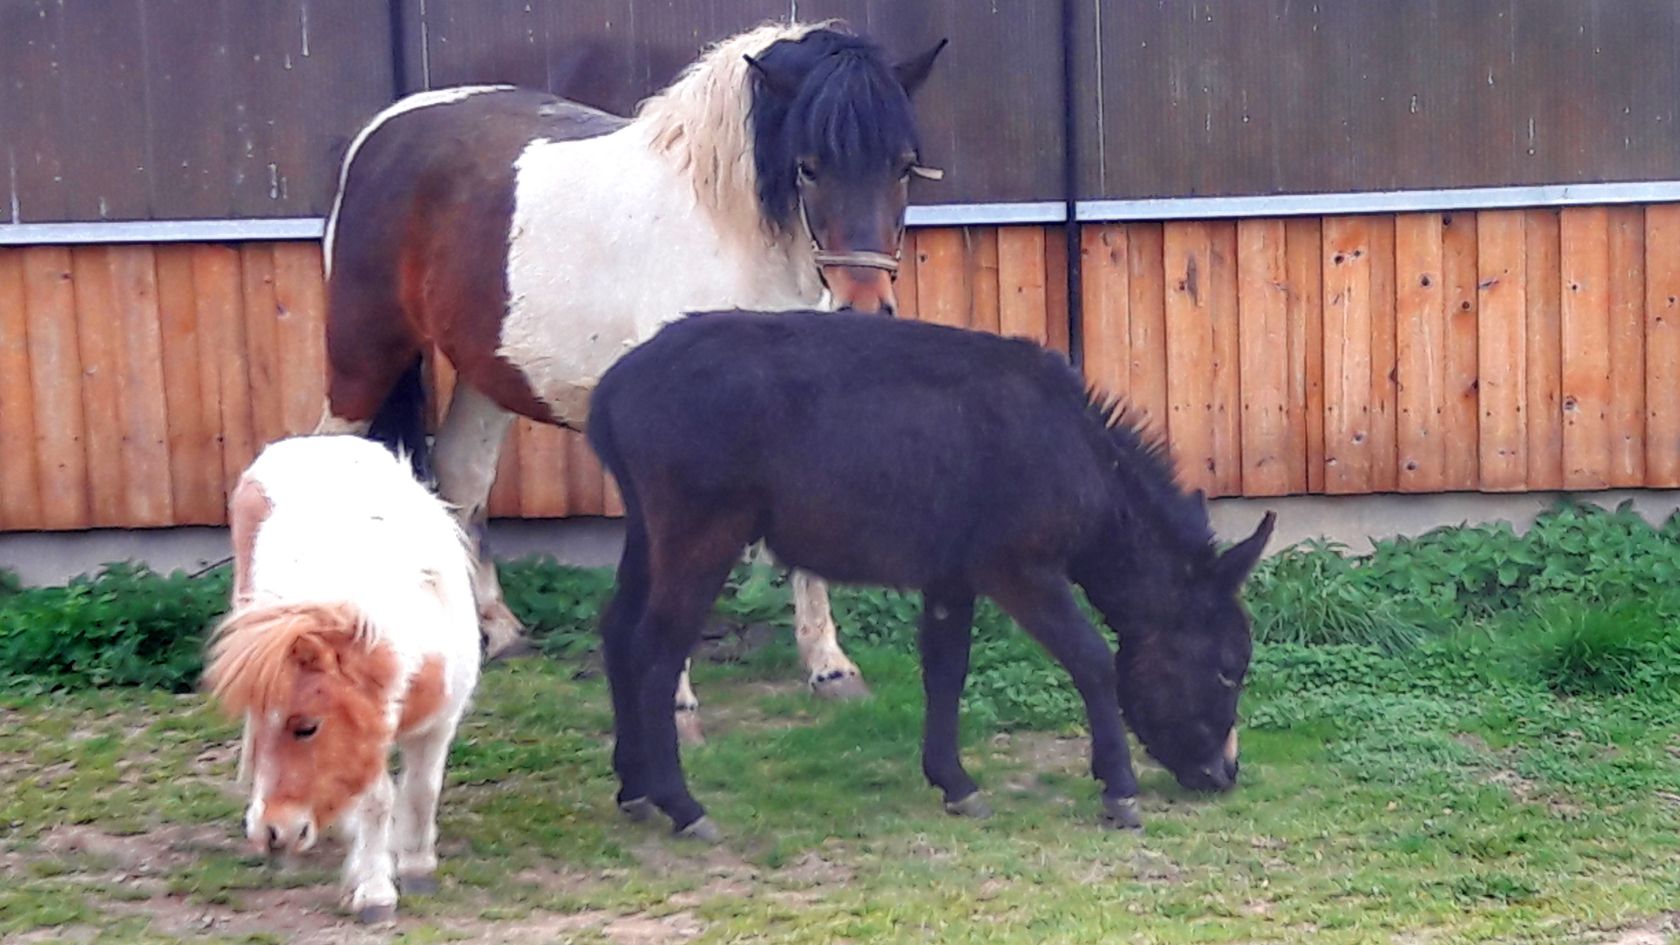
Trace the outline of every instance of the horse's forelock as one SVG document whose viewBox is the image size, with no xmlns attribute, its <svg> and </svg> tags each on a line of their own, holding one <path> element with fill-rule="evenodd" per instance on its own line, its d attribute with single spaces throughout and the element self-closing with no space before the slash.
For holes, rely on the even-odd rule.
<svg viewBox="0 0 1680 945">
<path fill-rule="evenodd" d="M 292 655 L 299 641 L 313 636 L 329 646 L 328 640 L 364 643 L 370 639 L 371 627 L 358 609 L 348 604 L 306 603 L 248 607 L 234 611 L 218 626 L 212 637 L 204 678 L 211 697 L 226 714 L 235 717 L 250 713 L 263 714 L 282 707 L 292 690 L 300 668 Z"/>
</svg>

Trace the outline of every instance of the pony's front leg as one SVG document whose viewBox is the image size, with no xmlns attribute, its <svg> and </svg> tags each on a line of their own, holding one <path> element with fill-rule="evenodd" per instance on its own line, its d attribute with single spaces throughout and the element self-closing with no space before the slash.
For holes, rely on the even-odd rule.
<svg viewBox="0 0 1680 945">
<path fill-rule="evenodd" d="M 795 608 L 795 632 L 800 657 L 809 674 L 809 686 L 818 696 L 836 699 L 860 698 L 870 693 L 857 667 L 840 648 L 829 602 L 827 583 L 819 577 L 796 569 L 791 573 Z"/>
<path fill-rule="evenodd" d="M 362 923 L 387 922 L 395 916 L 398 894 L 395 884 L 395 866 L 391 844 L 394 786 L 389 773 L 383 773 L 357 804 L 345 823 L 350 843 L 344 867 L 342 904 Z"/>
<path fill-rule="evenodd" d="M 455 728 L 454 723 L 436 725 L 430 730 L 407 738 L 401 743 L 403 770 L 396 786 L 393 845 L 395 849 L 396 869 L 401 892 L 405 894 L 430 893 L 437 889 L 436 817 L 448 750 Z"/>
</svg>

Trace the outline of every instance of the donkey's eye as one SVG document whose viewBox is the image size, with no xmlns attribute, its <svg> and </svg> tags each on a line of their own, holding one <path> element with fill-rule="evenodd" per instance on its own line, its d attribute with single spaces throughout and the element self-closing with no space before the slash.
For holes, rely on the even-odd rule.
<svg viewBox="0 0 1680 945">
<path fill-rule="evenodd" d="M 291 729 L 293 737 L 298 740 L 306 740 L 314 736 L 319 728 L 319 721 L 314 719 L 303 719 L 294 723 Z"/>
<path fill-rule="evenodd" d="M 814 183 L 816 179 L 816 173 L 809 163 L 802 161 L 797 164 L 797 169 L 799 180 L 803 183 Z"/>
</svg>

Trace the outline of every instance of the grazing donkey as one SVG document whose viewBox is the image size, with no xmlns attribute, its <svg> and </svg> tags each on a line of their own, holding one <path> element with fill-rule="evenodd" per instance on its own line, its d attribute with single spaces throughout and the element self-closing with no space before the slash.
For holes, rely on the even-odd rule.
<svg viewBox="0 0 1680 945">
<path fill-rule="evenodd" d="M 424 91 L 391 105 L 356 135 L 345 158 L 327 230 L 329 402 L 317 432 L 355 432 L 398 440 L 424 465 L 422 352 L 434 344 L 457 370 L 456 386 L 437 439 L 435 473 L 441 493 L 475 529 L 481 525 L 505 433 L 515 414 L 581 430 L 594 384 L 615 358 L 688 310 L 730 306 L 807 309 L 824 303 L 890 313 L 910 178 L 938 174 L 920 166 L 917 129 L 909 97 L 927 76 L 941 45 L 895 66 L 875 44 L 828 24 L 764 24 L 716 44 L 627 120 L 536 91 L 494 85 Z M 839 646 L 822 583 L 795 574 L 796 636 L 813 692 L 832 697 L 862 696 L 868 688 Z M 481 552 L 475 580 L 489 655 L 511 652 L 522 640 L 517 621 L 504 604 L 492 561 Z M 699 740 L 698 704 L 685 678 L 675 708 L 687 739 Z"/>
<path fill-rule="evenodd" d="M 657 805 L 683 834 L 712 838 L 719 832 L 686 788 L 668 707 L 673 687 L 718 592 L 743 546 L 761 538 L 779 559 L 835 581 L 917 588 L 924 595 L 919 637 L 927 701 L 922 768 L 952 813 L 982 816 L 989 812 L 959 759 L 956 714 L 968 667 L 973 600 L 982 593 L 996 601 L 1067 668 L 1085 703 L 1092 735 L 1092 771 L 1103 784 L 1104 817 L 1115 826 L 1138 827 L 1134 778 L 1121 713 L 1148 750 L 1191 790 L 1228 790 L 1237 780 L 1236 708 L 1251 653 L 1250 629 L 1238 593 L 1269 537 L 1275 518 L 1268 512 L 1253 535 L 1222 555 L 1214 546 L 1202 497 L 1178 490 L 1165 446 L 1147 439 L 1113 404 L 1093 399 L 1066 360 L 1031 343 L 939 326 L 845 314 L 732 312 L 702 314 L 672 324 L 609 369 L 594 396 L 588 436 L 625 495 L 628 533 L 614 593 L 601 625 L 617 729 L 613 761 L 625 813 L 641 818 Z M 1079 584 L 1120 639 L 1116 656 L 1077 608 L 1069 582 Z"/>
<path fill-rule="evenodd" d="M 251 775 L 252 794 L 244 825 L 251 843 L 269 855 L 307 851 L 335 821 L 348 829 L 350 846 L 344 869 L 344 905 L 366 923 L 394 916 L 400 881 L 406 893 L 434 889 L 436 810 L 448 748 L 479 676 L 479 635 L 468 546 L 448 509 L 413 478 L 406 463 L 374 442 L 349 435 L 285 439 L 266 448 L 241 478 L 229 502 L 235 565 L 233 609 L 212 638 L 205 683 L 225 711 L 246 721 L 239 769 Z M 403 752 L 403 771 L 394 784 L 386 764 L 393 745 Z"/>
</svg>

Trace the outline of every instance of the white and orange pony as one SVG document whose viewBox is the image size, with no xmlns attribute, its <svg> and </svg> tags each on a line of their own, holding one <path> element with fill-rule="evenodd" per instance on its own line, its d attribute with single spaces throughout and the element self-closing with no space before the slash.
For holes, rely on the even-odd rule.
<svg viewBox="0 0 1680 945">
<path fill-rule="evenodd" d="M 473 592 L 471 552 L 448 509 L 413 478 L 407 465 L 377 443 L 350 436 L 312 436 L 283 440 L 268 447 L 243 474 L 229 502 L 235 556 L 233 608 L 213 636 L 205 678 L 209 691 L 226 712 L 245 721 L 239 776 L 252 784 L 245 833 L 258 849 L 271 855 L 307 852 L 334 823 L 347 832 L 343 904 L 365 923 L 394 917 L 400 882 L 407 893 L 435 889 L 436 811 L 447 751 L 479 676 L 479 629 Z M 387 765 L 393 745 L 403 753 L 402 773 L 394 782 Z"/>
</svg>

